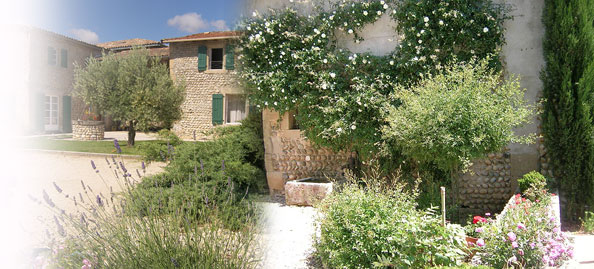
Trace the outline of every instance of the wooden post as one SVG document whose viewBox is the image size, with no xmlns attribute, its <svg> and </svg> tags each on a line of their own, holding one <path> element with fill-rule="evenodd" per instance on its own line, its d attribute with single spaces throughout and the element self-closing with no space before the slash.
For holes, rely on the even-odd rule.
<svg viewBox="0 0 594 269">
<path fill-rule="evenodd" d="M 442 226 L 444 226 L 445 228 L 446 220 L 446 216 L 445 199 L 445 187 L 440 187 L 441 196 L 441 200 L 442 218 Z"/>
</svg>

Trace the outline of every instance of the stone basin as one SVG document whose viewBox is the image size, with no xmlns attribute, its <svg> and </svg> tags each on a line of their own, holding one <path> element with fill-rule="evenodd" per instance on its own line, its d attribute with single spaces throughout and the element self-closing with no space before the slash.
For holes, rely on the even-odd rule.
<svg viewBox="0 0 594 269">
<path fill-rule="evenodd" d="M 301 179 L 290 181 L 285 184 L 285 199 L 287 205 L 312 206 L 317 202 L 323 199 L 332 192 L 333 188 L 333 183 L 327 180 L 315 178 L 304 178 Z"/>
</svg>

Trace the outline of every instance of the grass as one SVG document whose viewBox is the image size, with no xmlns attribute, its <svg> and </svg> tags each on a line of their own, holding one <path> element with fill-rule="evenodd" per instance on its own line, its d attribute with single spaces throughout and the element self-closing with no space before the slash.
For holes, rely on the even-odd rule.
<svg viewBox="0 0 594 269">
<path fill-rule="evenodd" d="M 97 153 L 116 154 L 116 152 L 113 141 L 80 141 L 57 139 L 53 139 L 45 137 L 39 137 L 35 138 L 27 138 L 22 141 L 21 147 L 25 149 L 57 150 L 61 151 L 84 152 Z M 153 140 L 149 141 L 136 141 L 135 146 L 131 147 L 127 146 L 127 141 L 118 141 L 122 150 L 121 154 L 126 155 L 142 155 L 142 153 L 139 149 L 140 145 L 163 142 L 158 140 Z"/>
</svg>

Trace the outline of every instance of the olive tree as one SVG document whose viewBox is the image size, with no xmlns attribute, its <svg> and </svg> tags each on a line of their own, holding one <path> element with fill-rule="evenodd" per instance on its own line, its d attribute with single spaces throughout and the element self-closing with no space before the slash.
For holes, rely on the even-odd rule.
<svg viewBox="0 0 594 269">
<path fill-rule="evenodd" d="M 146 49 L 134 49 L 125 55 L 121 55 L 110 53 L 102 55 L 101 59 L 89 58 L 85 67 L 75 65 L 75 79 L 74 83 L 75 95 L 80 97 L 88 104 L 98 109 L 99 112 L 125 124 L 128 130 L 128 146 L 134 146 L 136 130 L 145 131 L 150 127 L 156 125 L 171 126 L 173 122 L 181 117 L 181 111 L 180 106 L 184 98 L 184 86 L 180 83 L 176 83 L 170 78 L 167 66 L 161 62 L 160 57 L 151 57 Z"/>
</svg>

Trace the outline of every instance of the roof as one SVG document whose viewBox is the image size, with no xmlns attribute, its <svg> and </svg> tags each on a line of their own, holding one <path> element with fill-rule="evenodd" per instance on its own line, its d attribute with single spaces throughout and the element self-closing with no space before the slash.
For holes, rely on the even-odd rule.
<svg viewBox="0 0 594 269">
<path fill-rule="evenodd" d="M 181 37 L 163 39 L 162 42 L 166 43 L 177 42 L 197 41 L 206 40 L 226 39 L 237 38 L 240 36 L 241 32 L 237 31 L 219 31 L 217 32 L 209 32 L 199 33 Z"/>
<path fill-rule="evenodd" d="M 145 47 L 154 46 L 164 46 L 163 44 L 158 41 L 149 40 L 145 39 L 137 38 L 132 39 L 122 40 L 106 42 L 97 44 L 97 46 L 107 49 L 128 49 L 137 46 Z"/>
<path fill-rule="evenodd" d="M 96 45 L 91 44 L 77 39 L 60 34 L 53 32 L 44 29 L 31 26 L 21 25 L 15 25 L 15 27 L 19 28 L 25 31 L 29 31 L 31 32 L 35 31 L 49 35 L 77 44 L 89 47 L 94 49 L 101 50 L 101 48 Z"/>
<path fill-rule="evenodd" d="M 159 48 L 149 48 L 148 50 L 149 56 L 156 56 L 164 58 L 168 58 L 169 56 L 169 47 L 161 47 Z M 126 55 L 130 53 L 130 50 L 126 50 L 116 53 L 119 55 Z"/>
</svg>

